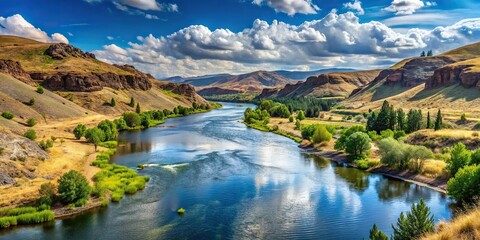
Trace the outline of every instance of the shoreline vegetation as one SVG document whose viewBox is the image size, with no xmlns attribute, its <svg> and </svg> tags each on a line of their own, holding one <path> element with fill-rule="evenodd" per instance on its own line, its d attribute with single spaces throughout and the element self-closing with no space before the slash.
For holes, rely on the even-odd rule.
<svg viewBox="0 0 480 240">
<path fill-rule="evenodd" d="M 120 131 L 129 131 L 150 128 L 164 123 L 166 119 L 187 116 L 193 114 L 204 113 L 223 106 L 213 102 L 208 105 L 202 104 L 198 105 L 194 103 L 192 108 L 179 106 L 171 110 L 164 109 L 163 111 L 157 110 L 142 112 L 138 104 L 135 112 L 126 112 L 119 118 L 112 120 L 104 119 L 95 126 L 88 129 L 81 123 L 72 131 L 78 141 L 85 137 L 83 144 L 95 146 L 94 159 L 89 165 L 98 169 L 88 181 L 82 174 L 72 170 L 59 179 L 58 193 L 55 186 L 50 182 L 42 184 L 40 191 L 40 198 L 22 204 L 16 207 L 6 207 L 0 208 L 0 229 L 7 229 L 16 225 L 35 224 L 51 221 L 55 219 L 63 219 L 101 207 L 109 206 L 110 201 L 119 202 L 125 194 L 131 195 L 145 188 L 150 177 L 140 175 L 137 171 L 124 166 L 110 163 L 111 156 L 115 154 L 118 146 L 116 139 Z M 74 183 L 70 180 L 63 181 L 71 183 L 62 193 L 60 180 L 72 172 L 79 175 L 86 182 L 88 191 L 84 197 L 78 197 L 68 202 L 64 202 L 64 198 L 74 198 L 66 194 L 74 195 L 78 188 L 78 181 Z M 97 146 L 101 148 L 97 151 Z M 94 186 L 89 186 L 92 182 Z"/>
<path fill-rule="evenodd" d="M 440 239 L 477 239 L 480 235 L 478 231 L 478 224 L 471 223 L 478 214 L 478 205 L 474 205 L 480 198 L 480 148 L 467 142 L 450 140 L 450 135 L 440 135 L 438 143 L 430 139 L 424 142 L 418 141 L 421 134 L 433 136 L 440 134 L 445 127 L 450 127 L 450 122 L 445 122 L 440 109 L 432 120 L 429 112 L 425 116 L 421 110 L 410 110 L 406 113 L 400 108 L 396 109 L 385 100 L 379 112 L 370 110 L 366 113 L 355 115 L 346 115 L 333 111 L 323 111 L 313 118 L 307 119 L 302 109 L 290 109 L 285 104 L 264 99 L 255 110 L 247 108 L 244 113 L 243 123 L 252 128 L 285 136 L 300 142 L 300 147 L 311 153 L 331 160 L 346 166 L 423 186 L 447 195 L 454 200 L 463 212 L 448 223 L 440 222 L 436 230 L 430 210 L 423 200 L 413 204 L 410 212 L 401 213 L 396 225 L 392 225 L 394 232 L 391 239 L 417 239 L 434 234 Z M 390 239 L 374 224 L 370 232 L 370 239 Z M 467 133 L 475 139 L 479 134 L 474 130 Z M 461 114 L 460 121 L 466 122 L 465 114 Z M 444 229 L 456 229 L 449 232 Z M 456 236 L 449 238 L 444 238 L 444 236 Z M 446 141 L 450 144 L 441 144 Z"/>
</svg>

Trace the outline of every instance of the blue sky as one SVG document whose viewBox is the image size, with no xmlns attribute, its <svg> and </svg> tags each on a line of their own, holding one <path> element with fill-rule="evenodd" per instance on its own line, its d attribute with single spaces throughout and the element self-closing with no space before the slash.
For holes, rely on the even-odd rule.
<svg viewBox="0 0 480 240">
<path fill-rule="evenodd" d="M 408 57 L 426 49 L 433 49 L 436 53 L 480 40 L 480 10 L 480 3 L 472 0 L 455 1 L 447 0 L 424 1 L 418 0 L 335 1 L 319 0 L 194 0 L 164 1 L 156 0 L 1 0 L 0 5 L 0 33 L 5 34 L 21 35 L 45 41 L 66 41 L 86 51 L 93 51 L 100 59 L 110 62 L 132 64 L 159 77 L 178 75 L 194 75 L 226 72 L 237 73 L 263 69 L 314 69 L 336 66 L 340 67 L 373 68 L 387 66 L 404 57 Z M 468 22 L 457 24 L 466 18 Z M 24 26 L 27 22 L 33 29 Z"/>
</svg>

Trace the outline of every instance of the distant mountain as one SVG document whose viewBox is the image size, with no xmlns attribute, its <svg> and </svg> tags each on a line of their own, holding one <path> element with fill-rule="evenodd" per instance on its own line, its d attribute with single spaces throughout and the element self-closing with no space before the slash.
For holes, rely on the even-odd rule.
<svg viewBox="0 0 480 240">
<path fill-rule="evenodd" d="M 298 81 L 305 80 L 310 76 L 333 72 L 349 72 L 354 71 L 354 69 L 342 68 L 331 68 L 312 71 L 287 71 L 283 70 L 275 71 L 258 71 L 239 75 L 221 74 L 191 77 L 186 77 L 186 78 L 178 76 L 167 78 L 166 81 L 177 83 L 185 83 L 193 85 L 198 90 L 199 94 L 206 96 L 213 95 L 233 94 L 237 93 L 254 94 L 260 94 L 264 88 L 278 88 L 290 83 L 292 84 Z"/>
<path fill-rule="evenodd" d="M 321 74 L 325 74 L 335 72 L 339 73 L 342 72 L 350 72 L 357 71 L 357 70 L 349 68 L 330 68 L 326 69 L 322 69 L 310 71 L 292 71 L 280 70 L 274 71 L 277 73 L 287 78 L 289 78 L 295 80 L 303 81 L 307 79 L 308 77 L 312 76 L 316 76 Z"/>
<path fill-rule="evenodd" d="M 352 91 L 367 84 L 377 76 L 380 70 L 370 70 L 368 71 L 342 72 L 327 73 L 309 77 L 306 81 L 300 81 L 294 84 L 287 84 L 286 86 L 279 88 L 265 88 L 258 97 L 259 98 L 306 97 L 306 96 L 313 97 L 348 97 Z"/>
</svg>

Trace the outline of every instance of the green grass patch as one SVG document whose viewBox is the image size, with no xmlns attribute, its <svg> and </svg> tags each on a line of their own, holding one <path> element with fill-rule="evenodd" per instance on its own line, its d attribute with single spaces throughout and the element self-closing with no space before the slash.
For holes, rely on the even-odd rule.
<svg viewBox="0 0 480 240">
<path fill-rule="evenodd" d="M 116 141 L 107 141 L 105 142 L 101 142 L 99 145 L 99 146 L 112 149 L 116 148 L 118 146 L 118 142 Z"/>
<path fill-rule="evenodd" d="M 50 210 L 48 208 L 42 207 L 37 208 L 33 207 L 20 207 L 18 208 L 7 209 L 0 211 L 0 228 L 6 228 L 18 225 L 34 224 L 46 222 L 54 220 L 54 213 Z"/>
</svg>

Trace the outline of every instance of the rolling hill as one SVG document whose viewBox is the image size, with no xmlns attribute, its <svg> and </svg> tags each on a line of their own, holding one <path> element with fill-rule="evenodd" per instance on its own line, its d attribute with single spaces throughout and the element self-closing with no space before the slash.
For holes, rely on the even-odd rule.
<svg viewBox="0 0 480 240">
<path fill-rule="evenodd" d="M 135 98 L 141 105 L 143 110 L 170 108 L 181 105 L 190 107 L 193 102 L 202 103 L 208 103 L 195 92 L 194 88 L 186 84 L 178 84 L 160 81 L 155 79 L 150 75 L 137 70 L 131 65 L 113 65 L 97 60 L 93 54 L 84 52 L 72 45 L 64 44 L 43 43 L 19 37 L 7 36 L 0 36 L 0 78 L 2 86 L 0 93 L 2 100 L 0 104 L 0 111 L 8 110 L 19 116 L 26 118 L 33 117 L 37 119 L 57 119 L 84 116 L 88 114 L 96 114 L 117 115 L 133 109 L 128 105 L 131 97 Z M 45 94 L 39 94 L 34 91 L 39 84 L 45 87 Z M 35 97 L 36 102 L 32 107 L 23 103 Z M 108 103 L 114 97 L 118 103 L 115 107 L 111 107 Z"/>
<path fill-rule="evenodd" d="M 366 85 L 355 90 L 349 98 L 342 102 L 347 108 L 360 111 L 379 108 L 384 100 L 388 100 L 396 105 L 406 108 L 436 109 L 440 108 L 453 114 L 457 114 L 465 112 L 475 115 L 480 115 L 480 91 L 480 50 L 480 43 L 475 43 L 436 56 L 428 57 L 419 57 L 406 59 L 385 70 L 381 71 L 373 81 Z"/>
<path fill-rule="evenodd" d="M 311 76 L 334 72 L 350 72 L 355 71 L 354 69 L 344 68 L 331 68 L 312 71 L 287 71 L 283 70 L 273 71 L 258 71 L 250 73 L 238 75 L 223 74 L 199 76 L 197 77 L 184 78 L 177 76 L 165 79 L 167 81 L 177 83 L 186 83 L 195 86 L 201 95 L 207 96 L 214 95 L 235 94 L 239 93 L 246 94 L 260 94 L 264 88 L 279 88 L 284 86 L 287 84 L 293 84 L 299 81 L 303 81 Z"/>
</svg>

